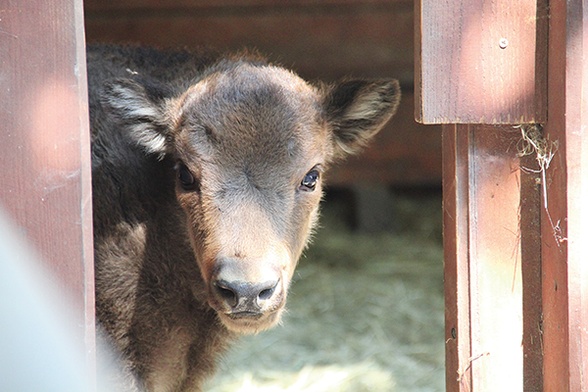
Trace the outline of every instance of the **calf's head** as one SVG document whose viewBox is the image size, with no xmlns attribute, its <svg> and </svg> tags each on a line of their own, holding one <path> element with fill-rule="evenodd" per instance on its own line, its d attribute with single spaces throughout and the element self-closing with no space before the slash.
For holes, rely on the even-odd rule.
<svg viewBox="0 0 588 392">
<path fill-rule="evenodd" d="M 146 152 L 175 162 L 176 189 L 177 200 L 186 215 L 186 231 L 208 292 L 208 301 L 228 329 L 242 333 L 252 333 L 271 327 L 279 321 L 293 272 L 317 219 L 324 172 L 334 160 L 358 149 L 383 126 L 396 110 L 399 99 L 399 88 L 396 80 L 347 80 L 333 85 L 314 87 L 284 68 L 237 59 L 222 61 L 187 86 L 175 90 L 140 80 L 118 80 L 107 87 L 105 100 L 130 131 L 134 139 Z"/>
</svg>

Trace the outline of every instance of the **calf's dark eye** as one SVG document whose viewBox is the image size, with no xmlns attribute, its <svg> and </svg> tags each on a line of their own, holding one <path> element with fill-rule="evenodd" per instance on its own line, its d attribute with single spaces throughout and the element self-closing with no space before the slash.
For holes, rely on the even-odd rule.
<svg viewBox="0 0 588 392">
<path fill-rule="evenodd" d="M 299 189 L 303 191 L 314 191 L 318 182 L 320 175 L 318 171 L 319 170 L 313 169 L 306 174 L 300 184 L 300 185 Z"/>
<path fill-rule="evenodd" d="M 180 163 L 177 166 L 177 174 L 179 182 L 182 188 L 187 191 L 194 191 L 199 189 L 199 184 L 196 178 L 184 164 Z"/>
</svg>

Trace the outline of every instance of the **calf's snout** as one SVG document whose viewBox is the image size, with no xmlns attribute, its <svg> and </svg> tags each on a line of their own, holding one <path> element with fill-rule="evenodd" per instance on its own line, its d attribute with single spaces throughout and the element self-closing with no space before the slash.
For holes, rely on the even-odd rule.
<svg viewBox="0 0 588 392">
<path fill-rule="evenodd" d="M 253 315 L 262 313 L 275 298 L 279 296 L 279 279 L 265 281 L 260 283 L 258 282 L 249 282 L 237 280 L 229 281 L 222 279 L 218 279 L 213 283 L 215 294 L 228 308 L 233 313 L 240 313 Z"/>
<path fill-rule="evenodd" d="M 269 314 L 282 307 L 285 297 L 285 288 L 281 269 L 274 258 L 235 258 L 219 257 L 216 261 L 216 267 L 209 283 L 209 288 L 211 296 L 211 306 L 219 312 L 234 317 L 254 317 Z"/>
</svg>

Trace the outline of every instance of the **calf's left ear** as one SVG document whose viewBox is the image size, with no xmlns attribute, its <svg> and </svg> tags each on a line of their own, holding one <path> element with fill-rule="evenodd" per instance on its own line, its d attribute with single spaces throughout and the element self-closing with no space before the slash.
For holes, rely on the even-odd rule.
<svg viewBox="0 0 588 392">
<path fill-rule="evenodd" d="M 335 156 L 341 156 L 357 152 L 363 146 L 381 129 L 397 110 L 400 99 L 400 89 L 398 81 L 393 79 L 384 80 L 346 80 L 328 87 L 323 96 L 323 104 L 328 123 L 331 127 L 335 144 Z"/>
<path fill-rule="evenodd" d="M 170 149 L 170 136 L 169 121 L 166 115 L 166 99 L 172 94 L 161 86 L 143 80 L 117 79 L 105 85 L 102 102 L 110 111 L 115 120 L 127 130 L 132 140 L 148 154 L 155 154 L 161 159 Z"/>
</svg>

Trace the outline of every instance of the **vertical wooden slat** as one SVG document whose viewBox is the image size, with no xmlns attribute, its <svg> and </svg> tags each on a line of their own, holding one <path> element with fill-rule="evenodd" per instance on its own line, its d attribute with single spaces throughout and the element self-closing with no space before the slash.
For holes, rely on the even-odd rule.
<svg viewBox="0 0 588 392">
<path fill-rule="evenodd" d="M 498 128 L 487 126 L 467 126 L 470 136 L 469 153 L 469 220 L 470 291 L 471 337 L 471 361 L 473 384 L 476 391 L 489 391 L 504 390 L 517 391 L 522 389 L 522 372 L 523 360 L 521 343 L 522 329 L 521 264 L 519 215 L 521 173 L 516 148 L 512 148 L 521 136 L 510 128 Z"/>
<path fill-rule="evenodd" d="M 554 154 L 546 171 L 545 196 L 547 205 L 542 212 L 543 299 L 544 313 L 543 333 L 544 339 L 544 375 L 545 390 L 572 391 L 588 391 L 588 225 L 588 209 L 585 204 L 588 199 L 588 96 L 588 66 L 585 59 L 588 54 L 588 4 L 581 0 L 566 1 L 554 0 L 551 4 L 549 47 L 549 119 L 545 127 L 547 140 L 554 146 Z"/>
<path fill-rule="evenodd" d="M 546 0 L 485 0 L 463 1 L 414 0 L 417 5 L 416 24 L 417 46 L 416 77 L 417 101 L 414 114 L 418 121 L 425 123 L 465 123 L 506 124 L 544 121 L 546 117 L 545 93 L 546 89 L 545 68 L 545 51 L 543 45 L 535 45 L 542 37 Z"/>
<path fill-rule="evenodd" d="M 74 307 L 72 313 L 82 321 L 78 327 L 81 348 L 85 343 L 90 363 L 93 367 L 94 337 L 94 301 L 90 157 L 82 0 L 16 0 L 1 3 L 0 12 L 0 145 L 0 206 L 11 216 L 29 242 L 33 245 L 54 274 L 51 278 Z"/>
<path fill-rule="evenodd" d="M 536 185 L 523 189 L 521 165 L 516 146 L 521 134 L 513 127 L 499 128 L 489 126 L 445 125 L 444 130 L 444 223 L 447 366 L 447 391 L 467 391 L 522 390 L 524 357 L 521 342 L 523 334 L 522 267 L 523 246 L 520 223 L 521 200 L 530 193 L 537 193 Z"/>
<path fill-rule="evenodd" d="M 467 132 L 458 132 L 458 125 L 443 125 L 443 199 L 444 267 L 445 323 L 446 359 L 446 384 L 447 392 L 455 392 L 470 391 L 472 382 L 469 367 L 469 359 L 471 355 L 470 339 L 469 266 L 469 242 L 468 226 L 469 219 L 468 196 L 468 154 L 469 136 Z"/>
<path fill-rule="evenodd" d="M 521 176 L 520 219 L 520 226 L 522 290 L 523 333 L 522 338 L 523 360 L 523 391 L 528 392 L 543 391 L 543 355 L 542 326 L 543 322 L 541 269 L 541 175 L 537 171 L 537 163 L 535 155 L 527 153 L 520 157 Z M 532 128 L 522 128 L 526 132 Z"/>
</svg>

